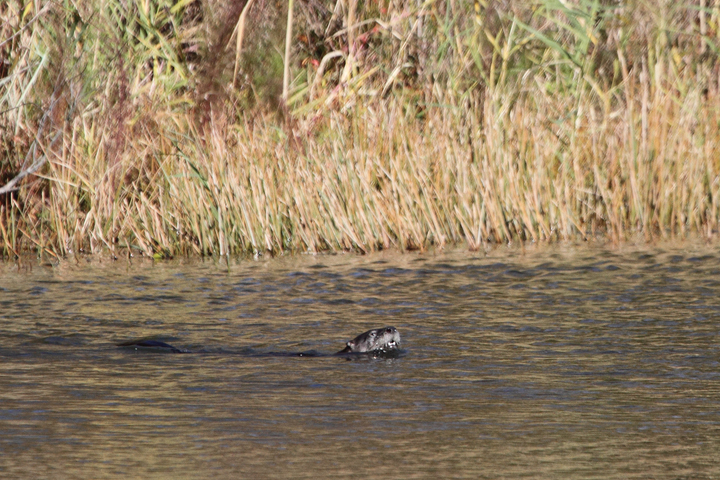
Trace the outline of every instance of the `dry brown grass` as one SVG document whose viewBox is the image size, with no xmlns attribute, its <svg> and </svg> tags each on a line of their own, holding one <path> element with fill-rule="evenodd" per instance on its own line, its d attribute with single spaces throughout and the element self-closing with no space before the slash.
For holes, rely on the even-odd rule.
<svg viewBox="0 0 720 480">
<path fill-rule="evenodd" d="M 46 162 L 19 184 L 21 188 L 0 196 L 0 241 L 7 255 L 30 249 L 59 256 L 78 251 L 142 252 L 152 255 L 198 254 L 224 255 L 336 250 L 415 249 L 464 242 L 473 250 L 489 242 L 543 241 L 603 235 L 617 242 L 640 233 L 649 239 L 693 233 L 714 239 L 720 214 L 720 97 L 712 31 L 696 39 L 678 33 L 672 45 L 660 45 L 667 33 L 647 11 L 625 11 L 640 25 L 630 32 L 611 23 L 627 18 L 613 12 L 608 24 L 584 33 L 585 17 L 541 3 L 545 15 L 478 6 L 478 19 L 458 20 L 455 3 L 430 3 L 417 7 L 399 3 L 355 33 L 348 65 L 332 63 L 348 54 L 323 51 L 324 67 L 314 70 L 311 62 L 296 66 L 294 89 L 281 117 L 259 104 L 242 103 L 247 90 L 223 90 L 220 80 L 193 79 L 193 71 L 235 74 L 232 47 L 225 61 L 212 45 L 213 64 L 195 69 L 189 52 L 202 48 L 202 36 L 192 36 L 209 20 L 195 11 L 178 16 L 175 23 L 159 23 L 154 35 L 121 37 L 140 53 L 124 56 L 107 46 L 95 45 L 95 56 L 106 55 L 106 62 L 89 63 L 87 53 L 47 51 L 60 56 L 53 76 L 30 85 L 33 71 L 45 72 L 42 62 L 18 46 L 4 47 L 14 66 L 3 74 L 4 181 L 34 162 Z M 40 99 L 44 87 L 51 96 L 37 108 L 16 108 L 31 91 Z M 13 38 L 34 46 L 32 34 L 48 36 L 54 21 L 37 30 L 30 28 Z M 85 77 L 77 70 L 103 64 L 109 81 Z M 0 38 L 10 38 L 34 17 L 28 15 Z M 576 8 L 592 17 L 592 4 L 580 4 Z M 147 43 L 166 57 L 148 57 Z M 718 15 L 707 10 L 706 27 Z M 180 39 L 175 47 L 157 39 Z M 385 37 L 371 29 L 382 24 Z"/>
</svg>

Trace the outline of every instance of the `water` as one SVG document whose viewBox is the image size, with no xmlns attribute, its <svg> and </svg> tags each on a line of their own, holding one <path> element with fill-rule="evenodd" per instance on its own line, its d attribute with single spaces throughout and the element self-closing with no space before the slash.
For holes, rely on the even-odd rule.
<svg viewBox="0 0 720 480">
<path fill-rule="evenodd" d="M 324 478 L 350 476 L 380 478 L 719 478 L 720 452 L 720 254 L 715 247 L 692 244 L 618 249 L 566 245 L 525 250 L 497 249 L 486 255 L 457 251 L 443 253 L 310 256 L 219 264 L 212 261 L 65 261 L 56 266 L 0 264 L 0 478 Z M 265 352 L 338 351 L 346 341 L 368 328 L 394 324 L 403 336 L 405 353 L 401 358 L 351 361 L 337 357 L 281 357 L 257 355 Z M 114 343 L 148 336 L 198 353 L 191 354 L 142 353 L 118 349 Z"/>
</svg>

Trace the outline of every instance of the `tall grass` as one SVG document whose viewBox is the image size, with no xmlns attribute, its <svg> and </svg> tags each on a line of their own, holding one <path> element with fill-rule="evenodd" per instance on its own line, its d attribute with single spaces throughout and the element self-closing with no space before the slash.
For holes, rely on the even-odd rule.
<svg viewBox="0 0 720 480">
<path fill-rule="evenodd" d="M 258 1 L 251 4 L 190 0 L 97 0 L 79 9 L 79 2 L 27 2 L 11 0 L 0 6 L 0 243 L 6 256 L 29 250 L 57 256 L 83 250 L 122 253 L 228 255 L 333 250 L 413 249 L 464 242 L 473 250 L 491 242 L 548 241 L 604 235 L 617 242 L 641 234 L 647 239 L 692 234 L 715 238 L 720 216 L 720 79 L 718 58 L 719 8 L 657 0 L 629 5 L 597 1 L 477 2 L 446 1 L 322 2 L 295 5 L 294 22 L 281 5 Z M 281 96 L 285 63 L 292 67 L 287 94 Z M 293 43 L 284 55 L 285 29 L 291 23 Z"/>
</svg>

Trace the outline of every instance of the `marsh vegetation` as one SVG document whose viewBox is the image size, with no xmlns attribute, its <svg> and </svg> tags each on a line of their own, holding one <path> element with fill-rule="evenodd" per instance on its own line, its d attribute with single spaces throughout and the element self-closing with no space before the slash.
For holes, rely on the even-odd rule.
<svg viewBox="0 0 720 480">
<path fill-rule="evenodd" d="M 211 0 L 95 0 L 90 2 L 9 0 L 0 4 L 0 242 L 4 256 L 31 250 L 55 256 L 80 251 L 142 252 L 151 255 L 223 255 L 335 250 L 417 249 L 464 242 L 473 250 L 492 242 L 539 241 L 604 236 L 616 242 L 639 235 L 647 239 L 689 234 L 716 237 L 720 212 L 720 74 L 718 59 L 720 8 L 714 1 L 676 2 L 653 0 L 638 2 L 532 0 L 524 2 L 470 0 L 297 1 L 288 19 L 288 3 L 265 0 L 230 2 Z"/>
</svg>

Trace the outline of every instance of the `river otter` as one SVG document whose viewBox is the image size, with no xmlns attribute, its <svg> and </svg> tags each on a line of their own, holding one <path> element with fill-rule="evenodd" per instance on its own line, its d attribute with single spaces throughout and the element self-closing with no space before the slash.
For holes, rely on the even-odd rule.
<svg viewBox="0 0 720 480">
<path fill-rule="evenodd" d="M 351 341 L 347 342 L 346 347 L 336 354 L 354 353 L 383 352 L 396 350 L 400 349 L 401 340 L 400 336 L 395 327 L 388 326 L 378 329 L 373 329 L 359 335 Z"/>
<path fill-rule="evenodd" d="M 377 329 L 373 329 L 359 335 L 347 343 L 344 349 L 336 353 L 336 355 L 355 353 L 377 353 L 398 352 L 401 346 L 401 341 L 400 336 L 395 327 L 390 326 Z M 161 341 L 149 339 L 127 341 L 117 344 L 117 346 L 141 351 L 180 353 L 191 353 L 187 350 L 183 350 Z M 307 352 L 295 354 L 272 352 L 266 355 L 279 356 L 324 356 L 315 352 Z"/>
</svg>

